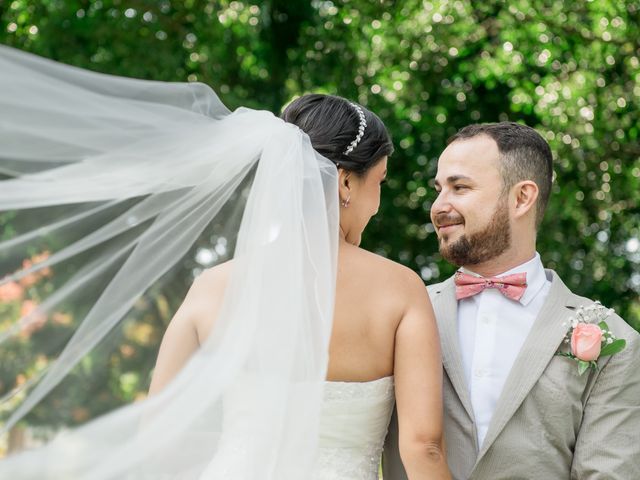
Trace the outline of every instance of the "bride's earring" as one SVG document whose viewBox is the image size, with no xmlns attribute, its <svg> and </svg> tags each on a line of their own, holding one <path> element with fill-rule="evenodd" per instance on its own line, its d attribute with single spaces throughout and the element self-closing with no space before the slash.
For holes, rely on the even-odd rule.
<svg viewBox="0 0 640 480">
<path fill-rule="evenodd" d="M 350 200 L 350 196 L 345 200 L 341 201 L 341 205 L 345 208 L 347 208 L 349 206 Z"/>
</svg>

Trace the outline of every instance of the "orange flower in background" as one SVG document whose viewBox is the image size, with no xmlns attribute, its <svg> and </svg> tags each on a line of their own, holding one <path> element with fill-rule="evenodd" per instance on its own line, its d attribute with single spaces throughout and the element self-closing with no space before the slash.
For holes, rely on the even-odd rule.
<svg viewBox="0 0 640 480">
<path fill-rule="evenodd" d="M 48 266 L 39 271 L 31 273 L 19 280 L 20 285 L 25 288 L 29 288 L 38 282 L 42 278 L 50 276 L 52 272 Z M 50 257 L 50 251 L 44 251 L 41 253 L 33 256 L 29 259 L 25 259 L 22 264 L 22 270 L 27 269 L 44 261 Z"/>
<path fill-rule="evenodd" d="M 83 422 L 89 419 L 90 415 L 90 413 L 88 409 L 83 407 L 77 407 L 72 410 L 72 415 L 73 419 L 77 422 Z"/>
<path fill-rule="evenodd" d="M 147 399 L 147 394 L 143 392 L 137 392 L 134 398 L 134 402 L 139 402 Z"/>
<path fill-rule="evenodd" d="M 50 253 L 47 249 L 39 254 L 35 255 L 31 257 L 31 262 L 32 260 L 33 264 L 37 264 L 46 260 L 50 257 Z M 49 276 L 51 272 L 49 267 L 45 267 L 47 268 L 42 269 L 40 273 L 43 276 Z"/>
<path fill-rule="evenodd" d="M 43 327 L 46 322 L 47 318 L 44 313 L 37 311 L 38 306 L 33 300 L 25 300 L 22 305 L 21 310 L 21 317 L 25 318 L 21 326 L 21 333 L 23 336 L 28 338 L 31 334 Z"/>
<path fill-rule="evenodd" d="M 24 288 L 19 284 L 15 282 L 10 282 L 0 286 L 0 302 L 6 302 L 20 300 L 23 298 L 24 292 Z"/>
<path fill-rule="evenodd" d="M 130 345 L 125 345 L 120 346 L 120 351 L 123 356 L 123 357 L 128 358 L 132 357 L 136 352 L 135 348 Z"/>
<path fill-rule="evenodd" d="M 24 277 L 19 280 L 20 285 L 25 288 L 29 288 L 36 284 L 38 282 L 39 278 L 37 274 L 35 273 L 30 273 Z"/>
<path fill-rule="evenodd" d="M 61 312 L 55 312 L 52 316 L 52 320 L 54 324 L 65 326 L 71 325 L 73 322 L 73 318 L 70 314 Z"/>
</svg>

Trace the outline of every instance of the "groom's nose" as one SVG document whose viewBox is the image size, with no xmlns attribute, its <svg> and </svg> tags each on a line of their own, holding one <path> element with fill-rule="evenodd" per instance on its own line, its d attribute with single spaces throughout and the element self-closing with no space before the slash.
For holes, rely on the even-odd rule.
<svg viewBox="0 0 640 480">
<path fill-rule="evenodd" d="M 451 206 L 449 202 L 446 197 L 446 194 L 442 191 L 440 191 L 431 206 L 430 214 L 432 221 L 436 218 L 438 214 L 445 213 L 449 213 L 451 210 Z"/>
</svg>

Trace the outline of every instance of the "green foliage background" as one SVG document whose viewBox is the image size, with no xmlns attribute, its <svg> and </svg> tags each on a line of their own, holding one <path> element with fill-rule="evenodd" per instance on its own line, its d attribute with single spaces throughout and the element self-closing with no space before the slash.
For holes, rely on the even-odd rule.
<svg viewBox="0 0 640 480">
<path fill-rule="evenodd" d="M 546 265 L 556 270 L 574 291 L 616 308 L 633 327 L 640 330 L 640 6 L 623 0 L 564 1 L 556 0 L 432 0 L 239 1 L 173 0 L 0 0 L 0 42 L 80 67 L 113 74 L 168 81 L 201 81 L 211 85 L 231 109 L 242 105 L 278 112 L 291 97 L 314 90 L 354 98 L 381 116 L 397 144 L 380 212 L 365 233 L 364 246 L 412 267 L 429 283 L 445 279 L 454 269 L 440 258 L 428 212 L 435 195 L 432 183 L 438 157 L 450 135 L 465 124 L 511 119 L 535 127 L 549 142 L 554 152 L 556 180 L 550 206 L 539 235 L 539 250 Z M 147 379 L 129 380 L 127 394 L 123 394 L 122 380 L 114 382 L 114 403 L 145 389 Z M 173 308 L 157 308 L 154 331 L 163 329 Z M 187 287 L 191 265 L 187 265 L 180 282 Z M 153 350 L 146 347 L 145 362 L 152 362 Z"/>
</svg>

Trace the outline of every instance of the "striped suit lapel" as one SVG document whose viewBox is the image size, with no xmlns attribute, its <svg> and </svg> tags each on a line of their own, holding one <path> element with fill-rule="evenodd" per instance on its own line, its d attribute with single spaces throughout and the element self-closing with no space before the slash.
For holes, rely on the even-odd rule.
<svg viewBox="0 0 640 480">
<path fill-rule="evenodd" d="M 459 344 L 457 323 L 457 303 L 453 276 L 446 281 L 434 286 L 429 289 L 441 339 L 442 353 L 444 368 L 462 404 L 470 418 L 474 419 L 473 411 L 468 390 L 465 379 Z"/>
<path fill-rule="evenodd" d="M 564 322 L 573 315 L 576 306 L 573 295 L 554 271 L 547 270 L 548 274 L 552 274 L 552 284 L 546 300 L 508 376 L 496 406 L 495 412 L 490 423 L 476 462 L 476 467 L 505 426 L 520 406 L 547 366 L 559 348 L 569 327 Z"/>
</svg>

